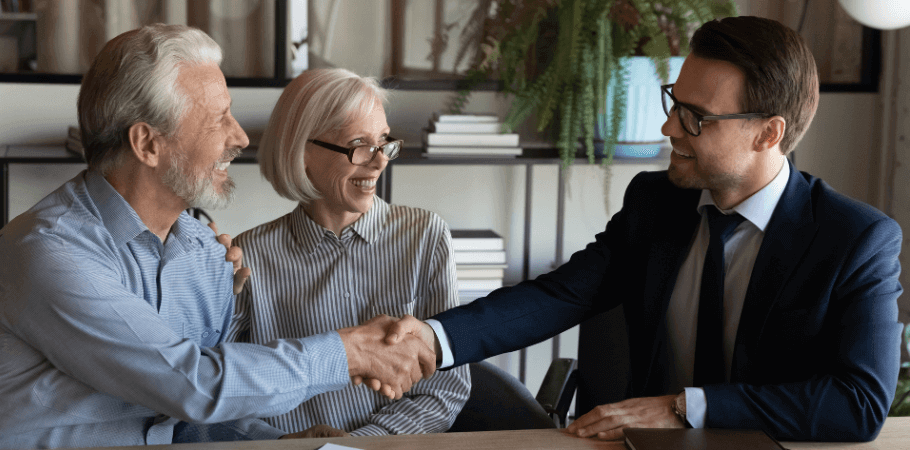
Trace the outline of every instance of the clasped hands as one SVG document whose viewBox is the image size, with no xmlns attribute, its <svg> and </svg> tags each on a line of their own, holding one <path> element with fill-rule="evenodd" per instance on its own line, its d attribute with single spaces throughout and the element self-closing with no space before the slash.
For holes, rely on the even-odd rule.
<svg viewBox="0 0 910 450">
<path fill-rule="evenodd" d="M 381 349 L 400 349 L 398 359 L 391 362 L 413 364 L 413 360 L 407 361 L 416 355 L 416 361 L 423 378 L 428 378 L 435 373 L 439 348 L 434 332 L 430 326 L 410 315 L 406 315 L 399 319 L 380 314 L 360 326 L 339 330 L 347 352 L 352 380 L 357 385 L 363 383 L 372 389 L 391 399 L 396 399 L 409 390 L 410 386 L 420 380 L 416 367 L 409 365 L 411 376 L 410 384 L 404 383 L 388 382 L 383 378 L 366 373 L 355 373 L 355 367 L 361 367 L 362 363 L 356 360 L 362 353 L 352 353 L 353 348 L 345 341 L 347 334 L 361 327 L 370 327 L 369 338 L 363 343 L 369 343 Z M 364 362 L 379 365 L 386 362 L 380 354 L 375 353 L 371 361 Z"/>
<path fill-rule="evenodd" d="M 338 330 L 346 350 L 350 376 L 355 384 L 359 384 L 365 380 L 368 386 L 391 399 L 398 399 L 422 378 L 430 378 L 436 370 L 436 354 L 434 350 L 434 339 L 431 333 L 427 344 L 426 337 L 420 338 L 420 330 L 416 329 L 417 324 L 424 324 L 412 316 L 405 316 L 410 319 L 404 323 L 409 327 L 395 328 L 395 332 L 391 328 L 399 319 L 381 314 L 358 326 Z M 225 260 L 233 265 L 233 293 L 239 295 L 252 270 L 242 266 L 242 251 L 238 246 L 234 246 L 230 235 L 218 233 L 217 225 L 212 221 L 209 226 L 213 231 L 218 242 L 226 248 Z"/>
<path fill-rule="evenodd" d="M 398 399 L 418 381 L 430 378 L 436 371 L 436 356 L 431 335 L 429 343 L 417 333 L 397 333 L 396 325 L 402 321 L 423 323 L 411 316 L 400 319 L 381 314 L 358 326 L 338 330 L 346 351 L 350 376 L 355 384 L 365 383 L 372 389 L 391 399 Z"/>
</svg>

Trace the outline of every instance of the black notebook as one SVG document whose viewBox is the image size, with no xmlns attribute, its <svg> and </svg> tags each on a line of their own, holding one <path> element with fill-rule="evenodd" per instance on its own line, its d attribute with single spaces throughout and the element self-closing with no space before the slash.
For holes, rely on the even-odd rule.
<svg viewBox="0 0 910 450">
<path fill-rule="evenodd" d="M 758 450 L 786 450 L 775 440 L 760 430 L 720 429 L 666 429 L 644 428 L 628 428 L 624 430 L 626 446 L 631 450 L 722 450 L 735 449 Z"/>
</svg>

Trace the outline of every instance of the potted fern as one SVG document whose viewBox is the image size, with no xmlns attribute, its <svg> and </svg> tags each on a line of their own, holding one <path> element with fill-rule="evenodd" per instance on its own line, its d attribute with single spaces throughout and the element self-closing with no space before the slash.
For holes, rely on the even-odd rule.
<svg viewBox="0 0 910 450">
<path fill-rule="evenodd" d="M 550 130 L 565 166 L 574 160 L 579 137 L 590 163 L 595 161 L 595 136 L 599 135 L 603 142 L 603 162 L 609 164 L 626 117 L 626 89 L 628 77 L 628 57 L 639 55 L 651 59 L 661 80 L 667 80 L 670 73 L 669 57 L 687 55 L 689 37 L 698 26 L 715 18 L 735 15 L 735 5 L 729 0 L 523 0 L 480 0 L 477 11 L 485 19 L 477 31 L 480 43 L 468 74 L 468 87 L 478 80 L 493 78 L 501 79 L 504 94 L 514 97 L 504 123 L 506 130 L 513 130 L 536 112 L 538 131 Z M 450 109 L 458 113 L 470 93 L 470 86 L 455 97 Z"/>
</svg>

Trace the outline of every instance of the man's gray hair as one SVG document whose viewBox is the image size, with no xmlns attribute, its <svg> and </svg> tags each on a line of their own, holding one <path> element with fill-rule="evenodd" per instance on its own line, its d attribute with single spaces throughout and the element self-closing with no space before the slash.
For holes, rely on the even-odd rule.
<svg viewBox="0 0 910 450">
<path fill-rule="evenodd" d="M 186 109 L 186 93 L 178 86 L 177 79 L 181 65 L 221 64 L 222 52 L 218 44 L 205 33 L 197 29 L 181 25 L 153 24 L 121 34 L 107 43 L 95 59 L 83 79 L 78 99 L 78 114 L 82 140 L 89 169 L 106 174 L 122 164 L 129 147 L 128 129 L 134 124 L 144 122 L 167 137 L 173 136 Z"/>
<path fill-rule="evenodd" d="M 257 155 L 262 175 L 270 182 L 278 194 L 285 198 L 306 204 L 321 196 L 307 176 L 304 160 L 305 148 L 308 140 L 317 138 L 327 133 L 336 132 L 371 114 L 375 107 L 383 105 L 389 95 L 374 78 L 360 76 L 348 70 L 336 68 L 307 70 L 293 80 L 283 91 L 272 113 L 260 143 Z"/>
</svg>

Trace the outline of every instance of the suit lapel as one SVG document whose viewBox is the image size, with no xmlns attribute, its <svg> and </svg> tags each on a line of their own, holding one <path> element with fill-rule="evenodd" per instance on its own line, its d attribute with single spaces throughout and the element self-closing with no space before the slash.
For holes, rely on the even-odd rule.
<svg viewBox="0 0 910 450">
<path fill-rule="evenodd" d="M 745 354 L 746 349 L 754 347 L 759 338 L 767 316 L 796 267 L 809 246 L 817 230 L 810 200 L 809 185 L 801 174 L 792 165 L 787 185 L 767 227 L 752 273 L 745 297 L 734 349 L 731 379 L 739 380 L 747 370 L 748 358 Z"/>
<path fill-rule="evenodd" d="M 701 194 L 700 190 L 685 190 L 674 187 L 668 196 L 670 200 L 666 209 L 668 213 L 657 236 L 650 236 L 653 241 L 648 257 L 647 274 L 643 299 L 655 299 L 651 301 L 646 300 L 643 306 L 644 329 L 650 331 L 646 334 L 652 337 L 650 348 L 651 359 L 645 372 L 639 374 L 637 378 L 643 381 L 640 387 L 647 390 L 649 386 L 660 390 L 666 379 L 665 370 L 655 370 L 654 366 L 665 352 L 661 349 L 666 343 L 666 328 L 665 324 L 667 311 L 680 268 L 686 258 L 701 217 L 697 210 L 698 200 Z"/>
</svg>

